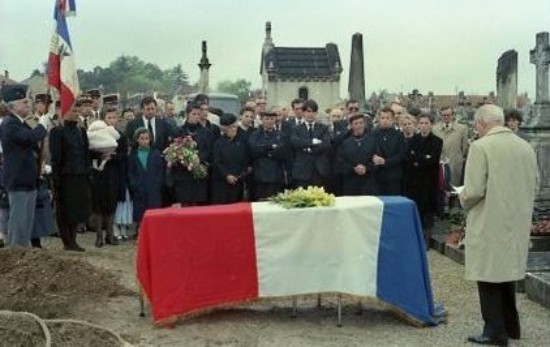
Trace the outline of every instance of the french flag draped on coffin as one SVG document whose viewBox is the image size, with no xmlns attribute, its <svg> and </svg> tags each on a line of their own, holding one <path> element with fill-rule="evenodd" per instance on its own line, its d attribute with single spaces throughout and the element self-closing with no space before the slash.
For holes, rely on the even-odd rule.
<svg viewBox="0 0 550 347">
<path fill-rule="evenodd" d="M 150 302 L 154 321 L 159 324 L 171 322 L 178 316 L 185 316 L 221 306 L 263 298 L 271 298 L 320 293 L 339 293 L 379 299 L 419 324 L 436 324 L 429 274 L 423 237 L 415 204 L 405 197 L 338 197 L 334 207 L 287 209 L 268 202 L 157 210 L 148 211 L 143 222 L 138 243 L 137 274 L 144 293 Z"/>
</svg>

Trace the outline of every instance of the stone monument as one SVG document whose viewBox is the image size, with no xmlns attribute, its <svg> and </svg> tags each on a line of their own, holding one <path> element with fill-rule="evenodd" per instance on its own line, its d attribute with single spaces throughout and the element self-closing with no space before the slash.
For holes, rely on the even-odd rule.
<svg viewBox="0 0 550 347">
<path fill-rule="evenodd" d="M 518 68 L 518 53 L 514 50 L 508 50 L 499 57 L 496 74 L 497 88 L 497 104 L 504 109 L 516 107 L 517 99 L 517 94 L 518 76 L 517 72 Z"/>
<path fill-rule="evenodd" d="M 534 104 L 530 109 L 522 129 L 527 136 L 537 155 L 539 170 L 539 185 L 535 203 L 535 214 L 540 215 L 550 215 L 550 106 L 549 83 L 550 48 L 548 32 L 541 32 L 536 35 L 536 47 L 530 51 L 530 62 L 536 66 L 536 99 Z"/>
<path fill-rule="evenodd" d="M 208 94 L 209 90 L 209 68 L 213 65 L 209 63 L 209 59 L 207 57 L 207 45 L 206 41 L 202 41 L 202 56 L 200 61 L 198 65 L 200 69 L 199 89 L 199 93 Z"/>
<path fill-rule="evenodd" d="M 364 66 L 363 43 L 363 38 L 361 33 L 355 33 L 352 37 L 352 42 L 349 77 L 348 90 L 349 99 L 357 100 L 361 111 L 366 111 L 365 83 Z"/>
</svg>

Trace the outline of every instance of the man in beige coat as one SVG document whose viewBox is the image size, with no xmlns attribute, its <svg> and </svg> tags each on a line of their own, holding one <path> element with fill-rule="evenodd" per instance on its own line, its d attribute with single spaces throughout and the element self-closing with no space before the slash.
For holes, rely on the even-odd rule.
<svg viewBox="0 0 550 347">
<path fill-rule="evenodd" d="M 465 243 L 465 276 L 467 280 L 477 281 L 482 316 L 485 323 L 482 335 L 468 337 L 469 341 L 480 344 L 506 346 L 509 338 L 520 339 L 520 325 L 515 303 L 515 281 L 523 279 L 525 275 L 534 198 L 537 185 L 538 173 L 535 153 L 528 143 L 512 133 L 510 129 L 504 127 L 504 118 L 502 109 L 494 105 L 484 105 L 476 112 L 474 126 L 481 138 L 471 144 L 465 171 L 465 186 L 459 196 L 461 202 L 468 214 Z"/>
<path fill-rule="evenodd" d="M 442 158 L 448 158 L 451 174 L 451 184 L 455 186 L 459 186 L 463 184 L 461 182 L 464 160 L 467 154 L 468 148 L 468 128 L 464 125 L 457 122 L 454 119 L 453 111 L 451 107 L 443 107 L 440 112 L 441 121 L 433 127 L 433 133 L 443 140 L 443 145 Z"/>
</svg>

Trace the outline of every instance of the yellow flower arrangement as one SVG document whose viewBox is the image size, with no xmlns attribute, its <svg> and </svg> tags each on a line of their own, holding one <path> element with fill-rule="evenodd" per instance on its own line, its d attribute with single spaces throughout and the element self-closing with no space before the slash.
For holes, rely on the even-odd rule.
<svg viewBox="0 0 550 347">
<path fill-rule="evenodd" d="M 278 204 L 287 209 L 292 208 L 322 207 L 329 207 L 334 205 L 335 201 L 334 195 L 326 192 L 323 187 L 312 186 L 308 186 L 307 189 L 301 187 L 294 190 L 288 190 L 275 196 L 270 198 L 270 201 Z"/>
</svg>

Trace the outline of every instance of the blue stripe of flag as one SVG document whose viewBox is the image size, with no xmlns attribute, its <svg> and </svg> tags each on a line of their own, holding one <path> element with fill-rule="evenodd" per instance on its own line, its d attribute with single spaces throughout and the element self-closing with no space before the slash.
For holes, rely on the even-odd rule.
<svg viewBox="0 0 550 347">
<path fill-rule="evenodd" d="M 72 51 L 72 45 L 70 39 L 65 15 L 60 11 L 57 11 L 57 15 L 56 19 L 57 23 L 57 34 L 68 44 Z"/>
<path fill-rule="evenodd" d="M 379 245 L 377 276 L 377 297 L 388 303 L 400 308 L 409 315 L 429 325 L 435 325 L 434 314 L 434 308 L 427 256 L 421 224 L 415 203 L 407 198 L 395 196 L 384 196 L 380 198 L 384 204 L 382 227 Z"/>
</svg>

